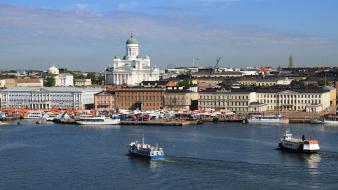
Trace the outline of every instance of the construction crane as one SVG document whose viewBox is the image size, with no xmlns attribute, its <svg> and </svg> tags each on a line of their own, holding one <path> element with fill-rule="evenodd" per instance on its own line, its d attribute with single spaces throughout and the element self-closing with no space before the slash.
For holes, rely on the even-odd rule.
<svg viewBox="0 0 338 190">
<path fill-rule="evenodd" d="M 219 55 L 216 60 L 216 64 L 213 68 L 212 67 L 210 72 L 209 75 L 209 79 L 211 76 L 215 71 L 218 72 L 219 68 L 220 60 L 221 62 L 221 58 Z"/>
<path fill-rule="evenodd" d="M 219 68 L 219 64 L 221 60 L 221 57 L 219 55 L 216 60 L 216 62 L 215 69 L 218 70 Z"/>
</svg>

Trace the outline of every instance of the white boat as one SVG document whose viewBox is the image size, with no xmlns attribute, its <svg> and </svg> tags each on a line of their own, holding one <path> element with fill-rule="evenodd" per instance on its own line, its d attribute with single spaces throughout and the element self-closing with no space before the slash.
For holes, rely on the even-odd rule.
<svg viewBox="0 0 338 190">
<path fill-rule="evenodd" d="M 28 111 L 24 116 L 23 118 L 26 119 L 41 119 L 43 116 L 43 112 L 41 111 Z"/>
<path fill-rule="evenodd" d="M 335 120 L 331 119 L 333 120 L 329 119 L 324 119 L 323 123 L 329 125 L 337 125 L 338 127 L 338 120 L 337 119 Z"/>
<path fill-rule="evenodd" d="M 280 139 L 279 146 L 280 149 L 285 150 L 298 152 L 305 153 L 315 153 L 319 151 L 320 149 L 319 145 L 318 140 L 306 140 L 304 135 L 303 134 L 302 139 L 293 138 L 291 133 L 287 130 L 284 135 L 283 138 Z"/>
<path fill-rule="evenodd" d="M 313 119 L 309 121 L 311 122 L 309 123 L 314 124 L 324 124 L 324 120 L 322 119 Z"/>
<path fill-rule="evenodd" d="M 120 124 L 120 119 L 113 119 L 108 117 L 102 116 L 96 116 L 86 115 L 82 115 L 77 118 L 75 122 L 78 124 L 83 125 L 115 125 Z"/>
<path fill-rule="evenodd" d="M 248 123 L 274 123 L 287 124 L 289 123 L 289 119 L 284 115 L 264 115 L 258 114 L 260 115 L 252 115 L 248 118 L 247 119 Z"/>
<path fill-rule="evenodd" d="M 56 117 L 57 119 L 58 114 L 56 114 L 48 112 L 49 113 L 45 113 L 43 116 L 43 120 L 44 119 L 47 121 L 53 121 Z"/>
</svg>

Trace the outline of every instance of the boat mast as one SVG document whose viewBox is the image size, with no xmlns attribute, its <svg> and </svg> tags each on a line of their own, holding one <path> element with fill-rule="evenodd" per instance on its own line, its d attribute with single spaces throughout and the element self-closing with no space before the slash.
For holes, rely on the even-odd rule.
<svg viewBox="0 0 338 190">
<path fill-rule="evenodd" d="M 143 145 L 144 143 L 144 136 L 143 134 L 142 143 Z"/>
</svg>

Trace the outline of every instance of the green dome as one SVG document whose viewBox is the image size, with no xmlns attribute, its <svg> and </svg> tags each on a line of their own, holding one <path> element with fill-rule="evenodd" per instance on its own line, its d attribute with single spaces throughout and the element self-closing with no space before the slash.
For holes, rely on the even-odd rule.
<svg viewBox="0 0 338 190">
<path fill-rule="evenodd" d="M 138 42 L 136 38 L 135 38 L 133 34 L 131 34 L 131 36 L 126 42 L 126 44 L 138 44 Z"/>
</svg>

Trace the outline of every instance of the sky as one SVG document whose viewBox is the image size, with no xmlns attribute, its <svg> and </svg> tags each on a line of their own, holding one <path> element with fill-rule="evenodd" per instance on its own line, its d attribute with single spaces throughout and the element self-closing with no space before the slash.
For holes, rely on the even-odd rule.
<svg viewBox="0 0 338 190">
<path fill-rule="evenodd" d="M 11 69 L 37 69 L 46 70 L 50 64 L 75 70 L 92 71 L 102 72 L 107 66 L 112 65 L 112 60 L 115 55 L 122 57 L 125 53 L 125 43 L 132 32 L 139 41 L 141 55 L 150 55 L 151 64 L 163 69 L 172 67 L 187 66 L 192 66 L 195 58 L 195 66 L 215 66 L 217 56 L 222 57 L 220 67 L 287 66 L 289 54 L 293 56 L 295 66 L 338 66 L 338 1 L 334 0 L 168 0 L 164 1 L 154 0 L 45 0 L 0 0 L 0 70 Z"/>
</svg>

